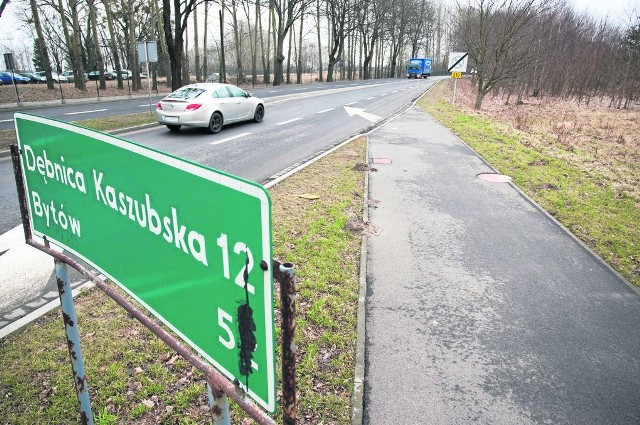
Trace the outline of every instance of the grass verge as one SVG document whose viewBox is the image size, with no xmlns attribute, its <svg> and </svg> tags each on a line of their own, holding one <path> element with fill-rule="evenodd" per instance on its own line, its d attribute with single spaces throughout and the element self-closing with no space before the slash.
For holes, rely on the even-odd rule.
<svg viewBox="0 0 640 425">
<path fill-rule="evenodd" d="M 273 207 L 274 257 L 296 264 L 299 296 L 296 340 L 297 346 L 298 416 L 300 424 L 348 424 L 353 383 L 360 246 L 360 235 L 348 231 L 362 218 L 364 175 L 354 166 L 365 161 L 366 140 L 360 137 L 270 190 Z M 93 290 L 76 297 L 76 310 L 96 424 L 198 424 L 211 423 L 203 377 L 99 290 Z M 23 329 L 0 341 L 0 356 L 3 366 L 0 375 L 0 423 L 23 424 L 78 423 L 77 406 L 60 310 L 47 315 Z M 232 406 L 232 423 L 252 424 L 237 407 Z M 299 197 L 306 194 L 316 195 L 312 197 Z"/>
<path fill-rule="evenodd" d="M 611 152 L 620 144 L 619 139 L 608 142 L 602 137 L 598 137 L 599 144 L 594 151 L 579 147 L 578 142 L 567 144 L 566 132 L 561 138 L 557 133 L 558 126 L 554 125 L 547 129 L 531 129 L 526 125 L 519 125 L 522 129 L 514 128 L 496 114 L 475 112 L 462 102 L 462 106 L 452 106 L 450 86 L 445 82 L 438 85 L 418 102 L 420 106 L 459 136 L 466 143 L 503 174 L 509 175 L 522 190 L 595 251 L 614 268 L 636 286 L 640 286 L 640 259 L 638 255 L 640 236 L 640 197 L 634 184 L 628 183 L 638 176 L 638 163 L 632 157 L 640 152 L 640 147 L 626 146 L 624 152 L 625 161 L 613 159 L 606 157 L 602 160 L 597 157 L 598 149 Z M 542 112 L 538 111 L 537 121 L 554 121 L 553 110 L 546 116 L 541 116 Z M 520 112 L 514 118 L 521 123 L 526 120 Z M 610 114 L 622 114 L 622 111 L 611 111 Z M 594 114 L 587 109 L 583 114 Z"/>
</svg>

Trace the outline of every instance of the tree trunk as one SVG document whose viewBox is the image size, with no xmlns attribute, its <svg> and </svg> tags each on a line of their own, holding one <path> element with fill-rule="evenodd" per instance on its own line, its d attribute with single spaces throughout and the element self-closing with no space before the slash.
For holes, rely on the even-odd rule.
<svg viewBox="0 0 640 425">
<path fill-rule="evenodd" d="M 262 52 L 263 74 L 264 84 L 270 84 L 271 80 L 271 68 L 271 31 L 272 13 L 272 9 L 269 9 L 268 18 L 267 43 L 267 47 L 265 52 L 264 45 L 264 40 L 262 24 L 260 19 L 260 36 Z"/>
<path fill-rule="evenodd" d="M 39 51 L 42 58 L 43 63 L 44 67 L 45 75 L 48 75 L 47 80 L 47 88 L 51 90 L 55 89 L 51 75 L 52 70 L 47 48 L 46 43 L 44 37 L 44 32 L 40 21 L 39 14 L 35 0 L 30 0 L 30 5 L 32 13 L 32 16 L 38 39 L 37 42 Z"/>
<path fill-rule="evenodd" d="M 219 81 L 226 84 L 226 66 L 225 62 L 224 39 L 224 0 L 223 0 L 221 8 L 219 12 L 220 30 L 220 72 Z"/>
<path fill-rule="evenodd" d="M 74 71 L 78 72 L 79 75 L 84 75 L 84 67 L 82 59 L 82 51 L 80 26 L 77 11 L 79 6 L 78 4 L 78 0 L 69 0 L 69 6 L 72 11 L 73 39 L 71 49 L 73 53 Z M 74 79 L 75 87 L 82 91 L 86 91 L 86 85 L 83 77 L 82 78 Z"/>
<path fill-rule="evenodd" d="M 242 61 L 242 56 L 241 35 L 240 35 L 237 17 L 237 7 L 236 0 L 231 0 L 232 9 L 231 9 L 233 25 L 234 37 L 236 54 L 237 78 L 237 84 L 244 84 L 245 80 Z"/>
<path fill-rule="evenodd" d="M 277 39 L 275 47 L 276 49 L 276 56 L 274 62 L 274 76 L 273 85 L 278 86 L 282 84 L 284 75 L 283 72 L 283 66 L 285 57 L 283 53 L 284 47 L 284 38 L 286 37 L 286 33 L 280 33 L 280 31 L 277 35 Z"/>
<path fill-rule="evenodd" d="M 252 84 L 254 87 L 257 83 L 257 68 L 258 46 L 258 41 L 259 21 L 261 20 L 260 11 L 260 1 L 256 0 L 255 7 L 255 11 L 256 21 L 253 28 L 253 38 L 251 64 L 252 68 Z M 248 21 L 250 19 L 247 17 Z"/>
<path fill-rule="evenodd" d="M 476 92 L 476 96 L 474 105 L 474 109 L 479 110 L 480 110 L 485 96 L 487 94 L 483 91 L 481 90 L 479 90 Z"/>
<path fill-rule="evenodd" d="M 198 33 L 197 4 L 194 8 L 193 18 L 194 32 L 194 42 L 195 64 L 195 70 L 196 82 L 202 82 L 202 77 L 200 65 L 200 55 Z M 205 31 L 206 33 L 206 26 Z"/>
<path fill-rule="evenodd" d="M 183 52 L 187 53 L 183 55 L 182 74 L 183 84 L 191 84 L 190 75 L 190 65 L 188 51 L 189 53 L 188 39 L 189 41 L 188 32 L 188 27 L 184 31 L 184 49 Z"/>
<path fill-rule="evenodd" d="M 100 72 L 100 79 L 99 86 L 101 90 L 106 90 L 106 82 L 104 76 L 105 66 L 100 44 L 99 43 L 98 32 L 97 15 L 95 5 L 95 0 L 88 0 L 89 10 L 89 15 L 92 28 L 92 35 L 93 33 L 95 51 L 97 62 L 97 66 Z M 79 79 L 84 79 L 84 74 L 79 74 L 77 70 L 74 70 L 74 80 Z"/>
<path fill-rule="evenodd" d="M 137 55 L 136 53 L 137 41 L 135 33 L 135 26 L 136 28 L 135 20 L 134 5 L 129 2 L 127 8 L 128 16 L 129 32 L 127 37 L 129 50 L 129 70 L 131 74 L 130 82 L 132 91 L 138 91 L 141 89 L 141 85 L 139 77 L 139 66 L 137 62 Z"/>
<path fill-rule="evenodd" d="M 286 77 L 286 84 L 291 84 L 291 77 L 290 79 L 291 71 L 291 66 L 292 48 L 294 43 L 292 40 L 295 31 L 293 25 L 290 32 L 289 31 L 288 52 L 287 60 Z"/>
<path fill-rule="evenodd" d="M 207 40 L 208 40 L 207 32 L 208 24 L 209 2 L 204 2 L 204 9 L 205 12 L 204 17 L 204 23 L 203 46 L 203 66 L 202 64 L 203 70 L 202 74 L 203 78 L 203 81 L 206 81 L 208 77 L 208 54 L 207 50 L 208 46 Z"/>
<path fill-rule="evenodd" d="M 320 10 L 320 0 L 316 0 L 316 26 L 318 46 L 318 81 L 323 83 L 323 72 L 322 53 L 322 49 L 320 29 L 320 17 L 321 19 Z"/>
<path fill-rule="evenodd" d="M 121 68 L 120 55 L 118 52 L 118 48 L 117 44 L 113 13 L 112 13 L 110 0 L 101 0 L 105 8 L 105 13 L 107 20 L 110 35 L 109 46 L 112 55 L 114 59 L 115 67 L 118 74 L 117 83 L 118 90 L 124 88 L 122 79 L 120 74 Z M 156 2 L 154 1 L 152 4 Z"/>
<path fill-rule="evenodd" d="M 297 84 L 302 84 L 302 61 L 303 53 L 302 55 L 303 50 L 302 49 L 303 45 L 302 40 L 303 42 L 303 27 L 304 19 L 300 19 L 300 24 L 298 42 L 297 59 L 296 80 Z M 305 5 L 304 0 L 302 4 L 302 8 L 304 11 Z"/>
<path fill-rule="evenodd" d="M 173 0 L 173 23 L 174 27 L 172 29 L 172 5 L 170 0 L 162 0 L 162 13 L 164 36 L 166 40 L 168 54 L 171 66 L 171 87 L 175 90 L 179 88 L 183 85 L 182 75 L 181 71 L 184 52 L 185 33 L 187 26 L 189 15 L 193 10 L 196 0 Z M 181 6 L 184 6 L 184 10 L 181 10 Z"/>
</svg>

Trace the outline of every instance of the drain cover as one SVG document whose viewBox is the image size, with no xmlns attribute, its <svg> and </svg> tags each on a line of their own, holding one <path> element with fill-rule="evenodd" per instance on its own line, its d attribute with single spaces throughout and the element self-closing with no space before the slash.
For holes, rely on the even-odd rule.
<svg viewBox="0 0 640 425">
<path fill-rule="evenodd" d="M 506 183 L 511 182 L 512 178 L 508 176 L 495 173 L 482 173 L 477 175 L 478 178 L 485 181 L 500 183 Z"/>
<path fill-rule="evenodd" d="M 390 158 L 372 158 L 372 163 L 377 164 L 391 164 L 392 162 Z"/>
</svg>

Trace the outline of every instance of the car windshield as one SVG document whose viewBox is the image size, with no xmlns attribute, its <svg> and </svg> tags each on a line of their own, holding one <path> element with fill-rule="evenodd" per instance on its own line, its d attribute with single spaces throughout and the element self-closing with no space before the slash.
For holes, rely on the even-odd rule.
<svg viewBox="0 0 640 425">
<path fill-rule="evenodd" d="M 409 65 L 409 69 L 420 69 L 421 67 L 421 62 L 419 61 L 411 61 Z"/>
<path fill-rule="evenodd" d="M 204 89 L 193 87 L 189 88 L 183 88 L 176 91 L 167 96 L 167 98 L 176 99 L 193 99 L 197 97 L 205 91 Z"/>
</svg>

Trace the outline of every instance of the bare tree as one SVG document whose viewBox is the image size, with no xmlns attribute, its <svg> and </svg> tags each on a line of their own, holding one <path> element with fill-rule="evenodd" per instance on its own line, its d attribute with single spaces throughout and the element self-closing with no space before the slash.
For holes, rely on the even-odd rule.
<svg viewBox="0 0 640 425">
<path fill-rule="evenodd" d="M 183 85 L 182 71 L 184 39 L 184 34 L 186 30 L 190 13 L 194 10 L 195 0 L 173 0 L 173 6 L 171 0 L 162 0 L 163 8 L 163 27 L 165 40 L 170 62 L 171 70 L 172 89 L 176 90 Z M 172 18 L 173 13 L 173 22 Z"/>
<path fill-rule="evenodd" d="M 123 89 L 123 82 L 121 72 L 122 68 L 121 63 L 121 56 L 118 48 L 117 39 L 117 34 L 115 28 L 114 20 L 114 16 L 112 12 L 111 4 L 111 0 L 101 0 L 105 8 L 105 14 L 107 22 L 110 35 L 109 42 L 109 46 L 112 56 L 114 60 L 115 69 L 117 74 L 117 86 L 119 89 Z M 100 78 L 104 78 L 103 74 Z"/>
<path fill-rule="evenodd" d="M 275 49 L 274 72 L 273 86 L 277 86 L 283 83 L 283 65 L 285 57 L 284 54 L 284 43 L 290 29 L 295 21 L 301 17 L 303 0 L 270 0 L 270 7 L 273 11 L 275 20 L 274 31 L 274 36 L 275 40 L 274 45 Z"/>
<path fill-rule="evenodd" d="M 198 30 L 197 7 L 197 3 L 194 7 L 193 19 L 194 35 L 194 43 L 195 65 L 195 70 L 196 82 L 201 82 L 202 78 L 200 64 L 200 58 L 199 39 Z"/>
<path fill-rule="evenodd" d="M 336 64 L 342 60 L 345 46 L 345 41 L 348 34 L 352 27 L 349 23 L 347 18 L 351 5 L 348 0 L 326 0 L 328 25 L 330 29 L 329 52 L 327 68 L 327 82 L 333 82 L 334 78 L 333 74 Z"/>
<path fill-rule="evenodd" d="M 94 43 L 95 53 L 97 62 L 97 66 L 100 72 L 100 89 L 105 90 L 106 88 L 106 83 L 104 75 L 105 68 L 104 65 L 104 61 L 100 45 L 98 33 L 97 13 L 95 5 L 95 0 L 88 0 L 90 21 Z M 79 75 L 79 71 L 74 69 L 74 80 L 80 79 L 84 80 L 84 73 Z"/>
<path fill-rule="evenodd" d="M 32 14 L 32 18 L 36 31 L 38 39 L 37 40 L 37 45 L 39 50 L 40 56 L 42 59 L 45 73 L 47 76 L 47 87 L 51 90 L 55 88 L 51 76 L 51 63 L 49 57 L 48 51 L 45 40 L 44 33 L 42 26 L 40 22 L 39 12 L 35 0 L 30 0 L 30 5 Z"/>
<path fill-rule="evenodd" d="M 466 5 L 458 4 L 458 14 L 459 18 L 458 35 L 460 46 L 466 50 L 475 66 L 477 77 L 477 89 L 474 107 L 479 110 L 485 97 L 499 82 L 515 77 L 521 71 L 534 62 L 534 57 L 527 44 L 529 40 L 524 37 L 527 28 L 537 17 L 551 7 L 552 1 L 544 0 L 470 0 Z"/>
<path fill-rule="evenodd" d="M 322 51 L 321 32 L 320 28 L 321 16 L 320 0 L 316 0 L 316 12 L 315 16 L 316 22 L 317 40 L 318 44 L 318 60 L 319 66 L 318 64 L 319 74 L 318 81 L 323 82 L 323 70 Z"/>
<path fill-rule="evenodd" d="M 383 21 L 379 7 L 380 3 L 378 0 L 366 0 L 360 2 L 356 15 L 356 24 L 361 36 L 364 57 L 363 60 L 363 79 L 372 79 L 372 74 L 371 70 L 376 46 L 379 40 Z"/>
</svg>

